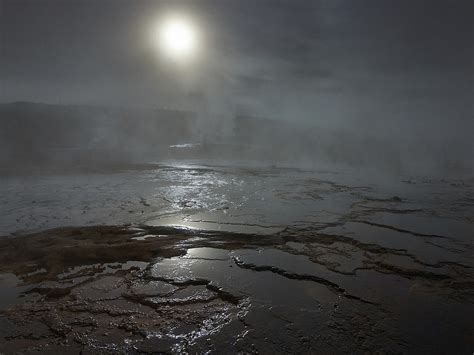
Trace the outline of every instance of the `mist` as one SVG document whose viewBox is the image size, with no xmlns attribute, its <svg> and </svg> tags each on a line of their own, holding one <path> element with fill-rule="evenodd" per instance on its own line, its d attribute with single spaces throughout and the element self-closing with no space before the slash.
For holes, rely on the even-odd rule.
<svg viewBox="0 0 474 355">
<path fill-rule="evenodd" d="M 419 354 L 469 354 L 473 352 L 474 259 L 474 1 L 463 0 L 0 0 L 0 354 L 22 353 L 311 354 Z"/>
<path fill-rule="evenodd" d="M 175 144 L 212 142 L 221 145 L 249 145 L 257 146 L 259 151 L 244 155 L 239 147 L 233 154 L 213 152 L 212 157 L 225 159 L 254 157 L 270 164 L 280 161 L 314 167 L 324 164 L 343 164 L 399 173 L 455 175 L 473 171 L 473 47 L 472 2 L 460 1 L 448 7 L 444 1 L 361 2 L 337 1 L 303 2 L 260 1 L 253 4 L 226 1 L 177 2 L 83 1 L 2 1 L 1 9 L 1 102 L 7 103 L 20 101 L 57 105 L 57 113 L 68 110 L 60 106 L 72 105 L 78 109 L 73 114 L 84 132 L 82 141 L 75 139 L 75 149 L 106 146 L 110 157 L 114 146 L 118 149 L 117 156 L 135 158 L 135 152 L 156 150 L 156 161 L 169 154 L 163 147 Z M 197 57 L 188 63 L 169 64 L 150 43 L 150 29 L 158 19 L 171 9 L 194 18 L 202 39 Z M 135 128 L 142 131 L 134 136 L 127 136 L 135 118 L 126 124 L 121 123 L 128 110 L 149 111 L 151 130 L 157 122 L 170 120 L 165 114 L 168 109 L 181 112 L 189 126 L 185 134 L 163 144 L 160 136 L 139 138 L 148 127 Z M 20 129 L 9 132 L 2 118 L 2 132 L 10 138 L 2 140 L 4 157 L 25 156 L 9 139 L 19 136 L 33 144 L 36 153 L 42 151 L 42 144 Z M 59 147 L 74 148 L 66 144 L 59 144 L 59 137 L 70 134 L 71 125 L 49 127 L 47 121 L 42 121 L 40 129 L 53 130 Z M 243 117 L 252 118 L 252 127 L 243 133 Z M 269 119 L 279 134 L 273 135 L 265 128 Z M 78 106 L 93 106 L 104 109 L 99 112 L 83 110 Z M 28 115 L 35 115 L 30 105 Z M 114 144 L 119 136 L 122 144 Z"/>
</svg>

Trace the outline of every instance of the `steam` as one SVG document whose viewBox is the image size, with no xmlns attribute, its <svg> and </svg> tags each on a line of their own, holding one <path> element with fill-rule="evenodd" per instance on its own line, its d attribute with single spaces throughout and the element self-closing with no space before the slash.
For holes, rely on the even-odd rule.
<svg viewBox="0 0 474 355">
<path fill-rule="evenodd" d="M 29 10 L 6 1 L 2 26 L 5 52 L 1 57 L 3 89 L 0 96 L 2 102 L 23 101 L 49 103 L 57 105 L 3 104 L 0 113 L 2 161 L 45 162 L 58 155 L 67 161 L 75 161 L 91 149 L 107 151 L 105 162 L 114 158 L 133 162 L 178 157 L 201 159 L 248 159 L 270 164 L 317 167 L 331 165 L 383 171 L 391 174 L 412 173 L 451 175 L 471 174 L 474 168 L 472 136 L 474 132 L 473 107 L 474 84 L 472 26 L 469 15 L 472 3 L 459 1 L 457 8 L 435 2 L 426 7 L 418 1 L 400 4 L 396 12 L 379 3 L 326 2 L 256 3 L 252 11 L 238 3 L 193 2 L 180 4 L 201 27 L 202 43 L 199 56 L 185 64 L 173 65 L 157 55 L 142 39 L 146 27 L 171 5 L 153 6 L 147 3 L 120 3 L 123 13 L 114 12 L 106 5 L 97 9 L 76 3 L 90 18 L 87 26 L 80 23 L 70 30 L 82 38 L 91 31 L 98 34 L 85 43 L 65 38 L 57 30 L 54 36 L 40 25 L 48 22 L 52 30 L 62 25 L 51 20 L 51 14 L 40 7 Z M 29 23 L 33 38 L 9 39 L 25 12 L 36 20 Z M 74 16 L 56 1 L 53 6 L 56 19 Z M 55 49 L 48 54 L 37 44 L 53 36 Z M 196 143 L 202 147 L 186 150 L 168 147 Z M 42 71 L 38 62 L 50 68 Z"/>
</svg>

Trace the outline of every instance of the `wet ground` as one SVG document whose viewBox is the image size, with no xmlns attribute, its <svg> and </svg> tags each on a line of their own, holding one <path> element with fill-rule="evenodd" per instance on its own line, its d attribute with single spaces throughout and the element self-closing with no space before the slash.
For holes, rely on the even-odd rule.
<svg viewBox="0 0 474 355">
<path fill-rule="evenodd" d="M 474 180 L 451 180 L 404 177 L 390 180 L 338 172 L 291 169 L 185 165 L 169 164 L 151 168 L 107 173 L 3 177 L 0 181 L 0 234 L 5 235 L 0 240 L 0 353 L 29 352 L 65 353 L 155 353 L 159 352 L 278 353 L 284 352 L 347 353 L 430 353 L 471 354 L 474 348 Z"/>
</svg>

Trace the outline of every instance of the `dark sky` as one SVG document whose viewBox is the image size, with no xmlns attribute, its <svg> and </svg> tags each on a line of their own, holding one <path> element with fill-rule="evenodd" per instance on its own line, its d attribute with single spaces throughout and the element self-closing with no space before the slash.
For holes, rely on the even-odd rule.
<svg viewBox="0 0 474 355">
<path fill-rule="evenodd" d="M 465 124 L 472 128 L 473 113 L 474 43 L 474 1 L 402 0 L 197 0 L 186 2 L 174 1 L 104 0 L 1 0 L 0 28 L 1 40 L 0 73 L 1 85 L 0 102 L 21 100 L 55 103 L 78 103 L 129 106 L 190 106 L 203 100 L 215 111 L 248 112 L 257 115 L 289 120 L 312 121 L 322 125 L 354 124 L 368 128 L 393 126 L 395 130 L 422 130 L 427 121 L 441 133 L 448 127 Z M 148 42 L 149 29 L 166 10 L 181 11 L 192 17 L 201 29 L 205 45 L 199 61 L 182 74 L 168 67 Z"/>
</svg>

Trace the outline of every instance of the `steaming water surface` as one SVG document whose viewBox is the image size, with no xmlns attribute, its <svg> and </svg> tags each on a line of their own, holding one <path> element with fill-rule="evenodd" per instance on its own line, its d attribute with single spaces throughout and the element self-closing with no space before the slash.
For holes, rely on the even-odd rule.
<svg viewBox="0 0 474 355">
<path fill-rule="evenodd" d="M 457 235 L 469 238 L 474 200 L 473 181 L 422 180 L 386 181 L 365 176 L 326 171 L 308 171 L 296 169 L 228 167 L 224 166 L 212 167 L 196 165 L 175 164 L 162 166 L 154 170 L 136 171 L 123 171 L 111 173 L 1 177 L 0 190 L 2 197 L 0 204 L 0 231 L 4 234 L 21 230 L 32 231 L 61 226 L 78 225 L 138 223 L 156 225 L 171 224 L 203 229 L 232 230 L 272 231 L 295 225 L 322 224 L 339 220 L 342 214 L 348 214 L 360 205 L 357 211 L 371 210 L 380 221 L 401 223 L 400 227 L 428 230 L 442 234 L 455 230 Z M 393 206 L 414 211 L 413 215 L 383 214 L 385 208 Z M 434 214 L 443 219 L 429 219 Z"/>
</svg>

